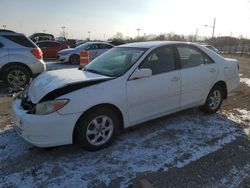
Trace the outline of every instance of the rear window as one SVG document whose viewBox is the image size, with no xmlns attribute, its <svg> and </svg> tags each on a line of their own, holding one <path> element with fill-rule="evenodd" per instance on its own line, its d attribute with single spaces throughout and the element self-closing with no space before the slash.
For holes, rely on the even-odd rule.
<svg viewBox="0 0 250 188">
<path fill-rule="evenodd" d="M 14 42 L 25 47 L 36 48 L 35 44 L 29 40 L 29 39 L 24 36 L 2 36 L 12 41 L 13 42 Z"/>
</svg>

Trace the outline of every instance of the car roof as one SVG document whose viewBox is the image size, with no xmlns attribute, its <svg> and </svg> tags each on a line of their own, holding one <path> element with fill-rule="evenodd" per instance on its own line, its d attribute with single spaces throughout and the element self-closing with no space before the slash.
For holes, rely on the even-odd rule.
<svg viewBox="0 0 250 188">
<path fill-rule="evenodd" d="M 149 41 L 147 42 L 143 42 L 129 43 L 118 46 L 119 47 L 129 47 L 144 48 L 149 48 L 158 47 L 166 45 L 175 44 L 194 44 L 189 42 L 175 41 Z"/>
<path fill-rule="evenodd" d="M 57 43 L 64 44 L 62 43 L 57 41 L 49 40 L 45 40 L 43 41 L 39 41 L 35 43 L 44 43 L 46 42 L 49 43 L 47 42 L 52 43 Z"/>
<path fill-rule="evenodd" d="M 11 30 L 0 29 L 0 35 L 6 35 L 4 36 L 8 35 L 17 36 L 23 35 L 23 34 L 15 32 Z"/>
<path fill-rule="evenodd" d="M 83 44 L 106 44 L 112 46 L 113 46 L 113 45 L 106 42 L 86 42 Z"/>
</svg>

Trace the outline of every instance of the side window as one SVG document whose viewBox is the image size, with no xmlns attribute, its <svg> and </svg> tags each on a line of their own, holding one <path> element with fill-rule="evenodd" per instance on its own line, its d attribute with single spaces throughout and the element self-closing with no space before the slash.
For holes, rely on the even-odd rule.
<svg viewBox="0 0 250 188">
<path fill-rule="evenodd" d="M 105 49 L 105 44 L 98 44 L 98 49 Z"/>
<path fill-rule="evenodd" d="M 105 49 L 109 49 L 113 47 L 113 46 L 105 44 Z"/>
<path fill-rule="evenodd" d="M 183 46 L 184 47 L 180 46 L 181 47 L 177 47 L 178 52 L 179 54 L 181 66 L 182 68 L 186 68 L 198 66 L 202 64 L 204 64 L 204 58 L 202 53 L 197 50 L 194 49 L 189 47 Z"/>
<path fill-rule="evenodd" d="M 152 70 L 152 74 L 154 75 L 170 71 L 175 70 L 176 66 L 175 62 L 175 58 L 174 51 L 172 47 L 160 47 L 151 53 L 143 62 L 139 67 L 140 68 L 148 68 Z"/>
<path fill-rule="evenodd" d="M 47 47 L 50 48 L 54 47 L 55 45 L 55 43 L 51 42 L 47 42 Z"/>
<path fill-rule="evenodd" d="M 2 36 L 4 37 L 11 41 L 16 43 L 25 47 L 35 48 L 36 47 L 33 42 L 24 36 L 20 35 L 21 36 L 15 36 L 5 35 L 7 36 Z"/>
<path fill-rule="evenodd" d="M 43 42 L 39 43 L 37 43 L 38 47 L 42 48 L 46 47 L 45 43 Z"/>
<path fill-rule="evenodd" d="M 204 58 L 205 64 L 210 64 L 215 63 L 209 56 L 205 55 L 204 54 Z"/>
<path fill-rule="evenodd" d="M 98 49 L 98 45 L 97 44 L 93 44 L 89 46 L 88 49 L 89 50 L 93 50 Z"/>
</svg>

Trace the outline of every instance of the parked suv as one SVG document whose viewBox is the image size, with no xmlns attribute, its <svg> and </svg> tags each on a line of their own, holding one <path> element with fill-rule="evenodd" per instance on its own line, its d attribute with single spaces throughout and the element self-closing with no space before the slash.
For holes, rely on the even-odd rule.
<svg viewBox="0 0 250 188">
<path fill-rule="evenodd" d="M 13 87 L 23 87 L 30 82 L 31 78 L 46 70 L 46 66 L 43 60 L 42 52 L 38 46 L 24 35 L 19 33 L 14 32 L 9 30 L 0 30 L 0 79 L 3 80 L 6 85 Z"/>
</svg>

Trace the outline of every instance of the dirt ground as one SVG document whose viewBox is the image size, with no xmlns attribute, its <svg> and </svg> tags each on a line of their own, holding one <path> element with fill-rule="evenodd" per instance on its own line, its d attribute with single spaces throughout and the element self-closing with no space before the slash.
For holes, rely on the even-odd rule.
<svg viewBox="0 0 250 188">
<path fill-rule="evenodd" d="M 11 129 L 11 116 L 10 107 L 12 98 L 0 93 L 0 187 L 67 187 L 71 186 L 90 187 L 184 187 L 250 187 L 250 83 L 243 80 L 250 79 L 250 59 L 237 57 L 240 63 L 240 70 L 242 82 L 239 88 L 229 94 L 228 99 L 224 101 L 220 111 L 216 114 L 208 116 L 203 114 L 197 109 L 188 110 L 148 122 L 126 131 L 113 145 L 106 149 L 94 153 L 85 151 L 75 146 L 62 146 L 49 151 L 34 147 L 23 140 Z"/>
</svg>

